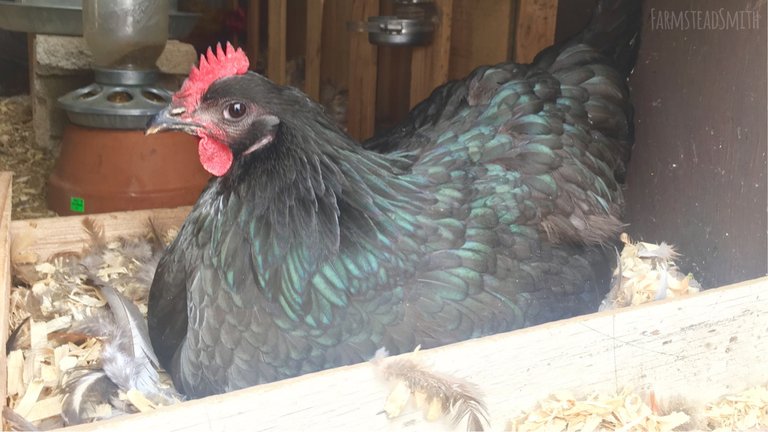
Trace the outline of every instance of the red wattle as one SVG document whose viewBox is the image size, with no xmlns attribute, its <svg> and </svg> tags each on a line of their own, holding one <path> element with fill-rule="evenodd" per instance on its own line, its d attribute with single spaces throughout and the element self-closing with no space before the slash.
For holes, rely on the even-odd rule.
<svg viewBox="0 0 768 432">
<path fill-rule="evenodd" d="M 233 154 L 227 146 L 217 141 L 206 137 L 202 137 L 199 142 L 199 147 L 198 149 L 200 161 L 205 170 L 216 176 L 223 176 L 228 171 L 232 164 L 233 160 Z"/>
</svg>

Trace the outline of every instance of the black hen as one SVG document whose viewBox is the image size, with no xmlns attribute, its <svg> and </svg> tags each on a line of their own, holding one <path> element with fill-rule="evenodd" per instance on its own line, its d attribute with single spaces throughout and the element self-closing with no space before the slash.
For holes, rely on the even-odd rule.
<svg viewBox="0 0 768 432">
<path fill-rule="evenodd" d="M 217 177 L 205 190 L 160 263 L 150 292 L 148 320 L 153 346 L 181 392 L 198 397 L 369 359 L 379 347 L 398 353 L 496 333 L 596 310 L 607 285 L 608 264 L 599 245 L 616 237 L 623 202 L 618 178 L 628 157 L 631 138 L 631 109 L 625 80 L 639 25 L 639 6 L 636 0 L 603 0 L 588 29 L 564 45 L 545 50 L 532 65 L 505 64 L 479 68 L 466 79 L 441 86 L 397 128 L 365 143 L 380 152 L 364 149 L 334 125 L 319 106 L 297 90 L 279 86 L 247 70 L 247 60 L 240 50 L 207 54 L 168 107 L 150 123 L 148 132 L 176 129 L 200 136 L 200 162 Z"/>
</svg>

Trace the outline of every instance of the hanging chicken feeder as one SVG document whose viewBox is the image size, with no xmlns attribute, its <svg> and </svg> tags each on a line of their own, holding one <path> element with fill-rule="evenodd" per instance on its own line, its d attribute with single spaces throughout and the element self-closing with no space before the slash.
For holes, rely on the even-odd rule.
<svg viewBox="0 0 768 432">
<path fill-rule="evenodd" d="M 164 49 L 168 36 L 169 1 L 139 0 L 83 0 L 83 35 L 93 55 L 96 82 L 60 97 L 59 103 L 72 123 L 65 128 L 60 154 L 48 185 L 48 206 L 59 214 L 90 213 L 188 205 L 195 201 L 209 177 L 197 160 L 197 144 L 194 138 L 178 133 L 146 137 L 142 131 L 148 120 L 170 101 L 171 93 L 156 85 L 159 74 L 155 63 Z"/>
</svg>

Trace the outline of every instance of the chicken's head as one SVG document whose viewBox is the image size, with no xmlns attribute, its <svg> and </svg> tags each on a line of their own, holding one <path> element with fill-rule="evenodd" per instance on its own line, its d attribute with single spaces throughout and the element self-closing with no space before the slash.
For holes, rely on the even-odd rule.
<svg viewBox="0 0 768 432">
<path fill-rule="evenodd" d="M 198 151 L 201 164 L 207 171 L 216 176 L 223 176 L 229 171 L 235 159 L 245 157 L 270 144 L 274 140 L 279 122 L 279 118 L 252 98 L 254 84 L 276 87 L 264 78 L 254 73 L 248 73 L 249 61 L 242 49 L 235 50 L 229 43 L 225 51 L 219 44 L 215 53 L 211 49 L 201 58 L 198 66 L 194 67 L 182 87 L 173 97 L 171 104 L 152 118 L 147 125 L 146 133 L 151 134 L 163 131 L 174 130 L 182 131 L 200 138 Z"/>
</svg>

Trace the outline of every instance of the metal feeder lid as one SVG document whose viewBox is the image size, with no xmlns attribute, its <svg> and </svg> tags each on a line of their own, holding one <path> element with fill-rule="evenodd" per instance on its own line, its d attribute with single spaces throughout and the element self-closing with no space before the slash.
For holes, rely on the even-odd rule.
<svg viewBox="0 0 768 432">
<path fill-rule="evenodd" d="M 434 29 L 434 24 L 431 20 L 398 18 L 397 16 L 374 16 L 368 18 L 366 31 L 368 31 L 369 42 L 373 44 L 382 45 L 398 45 L 417 46 L 429 44 L 432 40 Z"/>
</svg>

